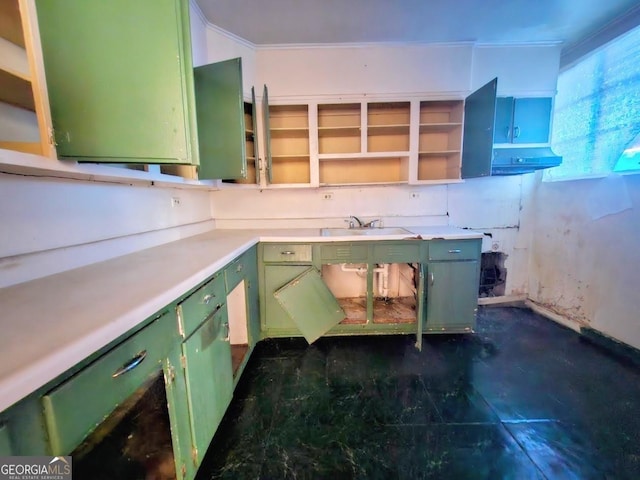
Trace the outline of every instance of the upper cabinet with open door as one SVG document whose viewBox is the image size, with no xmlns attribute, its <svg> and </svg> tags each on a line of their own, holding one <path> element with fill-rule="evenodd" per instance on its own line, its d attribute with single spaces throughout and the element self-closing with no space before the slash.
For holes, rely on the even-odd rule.
<svg viewBox="0 0 640 480">
<path fill-rule="evenodd" d="M 470 95 L 465 99 L 462 159 L 461 178 L 470 178 L 487 176 L 491 175 L 491 171 L 496 103 L 497 77 Z"/>
<path fill-rule="evenodd" d="M 290 105 L 292 104 L 269 105 L 267 86 L 265 84 L 263 96 L 263 115 L 267 180 L 267 184 L 292 185 L 311 184 L 311 176 L 310 135 L 309 124 L 309 106 L 305 104 Z"/>
<path fill-rule="evenodd" d="M 198 164 L 198 150 L 188 0 L 111 0 L 107 2 L 79 0 L 37 0 L 36 4 L 55 139 L 59 156 L 79 161 L 129 163 Z"/>
<path fill-rule="evenodd" d="M 234 59 L 196 67 L 194 73 L 200 159 L 199 179 L 216 179 L 245 181 L 256 183 L 256 156 L 255 149 L 257 145 L 255 138 L 255 101 L 250 104 L 243 99 L 242 65 L 241 58 Z"/>
</svg>

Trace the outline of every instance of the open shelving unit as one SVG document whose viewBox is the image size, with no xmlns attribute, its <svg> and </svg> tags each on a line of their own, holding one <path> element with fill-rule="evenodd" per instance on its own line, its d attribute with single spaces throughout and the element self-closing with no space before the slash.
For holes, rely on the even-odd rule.
<svg viewBox="0 0 640 480">
<path fill-rule="evenodd" d="M 463 119 L 463 101 L 420 101 L 419 116 L 418 165 L 417 179 L 421 181 L 432 180 L 460 179 L 461 154 Z"/>
<path fill-rule="evenodd" d="M 36 65 L 34 46 L 39 44 L 37 27 L 31 23 L 35 17 L 35 7 L 32 0 L 3 0 L 0 4 L 0 148 L 35 154 L 50 156 L 48 137 L 48 124 L 45 117 L 45 109 L 46 101 L 42 99 L 43 91 L 37 79 L 39 70 Z"/>
<path fill-rule="evenodd" d="M 269 105 L 269 123 L 271 158 L 271 184 L 310 184 L 310 159 L 308 105 Z"/>
<path fill-rule="evenodd" d="M 409 135 L 410 102 L 377 102 L 375 103 L 351 103 L 318 105 L 318 143 L 319 181 L 320 185 L 350 185 L 387 183 L 406 183 L 408 179 Z"/>
</svg>

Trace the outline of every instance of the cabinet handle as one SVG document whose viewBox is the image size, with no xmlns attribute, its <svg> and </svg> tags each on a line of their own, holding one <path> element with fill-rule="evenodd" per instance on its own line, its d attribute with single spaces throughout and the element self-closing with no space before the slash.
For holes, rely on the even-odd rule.
<svg viewBox="0 0 640 480">
<path fill-rule="evenodd" d="M 239 264 L 236 269 L 237 274 L 238 273 L 242 271 L 243 269 L 243 265 L 241 264 Z"/>
<path fill-rule="evenodd" d="M 286 251 L 282 251 L 281 254 L 284 255 L 295 255 L 295 252 L 293 251 L 288 250 Z"/>
<path fill-rule="evenodd" d="M 143 350 L 137 354 L 130 360 L 112 374 L 112 378 L 116 378 L 134 369 L 138 366 L 143 362 L 147 355 L 147 351 Z"/>
<path fill-rule="evenodd" d="M 451 249 L 447 251 L 449 252 L 447 253 L 456 254 L 461 253 L 461 250 L 459 249 Z"/>
<path fill-rule="evenodd" d="M 513 138 L 518 138 L 520 134 L 520 128 L 519 126 L 515 126 L 514 129 L 514 133 Z"/>
<path fill-rule="evenodd" d="M 215 298 L 215 295 L 211 294 L 208 294 L 204 296 L 202 302 L 206 305 L 208 305 L 213 298 Z"/>
<path fill-rule="evenodd" d="M 429 281 L 431 286 L 435 285 L 434 284 L 434 276 L 433 272 L 430 272 L 429 275 Z"/>
</svg>

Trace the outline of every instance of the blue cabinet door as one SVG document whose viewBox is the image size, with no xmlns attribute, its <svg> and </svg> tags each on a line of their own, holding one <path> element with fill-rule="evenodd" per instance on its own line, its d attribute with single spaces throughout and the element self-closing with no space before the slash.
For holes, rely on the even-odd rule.
<svg viewBox="0 0 640 480">
<path fill-rule="evenodd" d="M 498 97 L 496 101 L 496 108 L 494 132 L 494 143 L 510 143 L 512 138 L 513 119 L 514 107 L 514 97 Z"/>
<path fill-rule="evenodd" d="M 548 97 L 538 98 L 526 98 L 498 97 L 496 103 L 495 127 L 494 132 L 494 143 L 498 144 L 507 143 L 521 144 L 532 143 L 548 143 L 549 137 L 552 99 Z"/>
<path fill-rule="evenodd" d="M 551 98 L 545 97 L 543 98 L 518 98 L 514 100 L 513 119 L 512 142 L 521 144 L 528 143 L 548 143 L 549 139 L 552 102 Z"/>
</svg>

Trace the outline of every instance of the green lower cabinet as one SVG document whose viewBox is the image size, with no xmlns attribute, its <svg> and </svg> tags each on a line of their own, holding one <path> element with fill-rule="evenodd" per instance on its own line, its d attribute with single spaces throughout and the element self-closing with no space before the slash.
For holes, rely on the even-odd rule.
<svg viewBox="0 0 640 480">
<path fill-rule="evenodd" d="M 183 352 L 187 394 L 190 416 L 192 443 L 192 460 L 195 467 L 199 466 L 204 456 L 218 426 L 232 398 L 233 382 L 229 330 L 226 306 L 225 304 L 217 312 L 209 317 L 183 344 Z"/>
<path fill-rule="evenodd" d="M 181 349 L 178 345 L 170 354 L 165 362 L 164 369 L 166 393 L 171 430 L 173 450 L 177 480 L 190 480 L 194 478 L 197 470 L 192 457 L 192 446 L 191 427 L 186 382 L 185 376 L 181 374 Z"/>
<path fill-rule="evenodd" d="M 426 316 L 425 333 L 471 332 L 475 327 L 475 319 L 477 307 L 478 287 L 478 260 L 454 261 L 433 262 L 427 263 L 426 296 Z"/>
<path fill-rule="evenodd" d="M 13 455 L 13 451 L 11 445 L 8 428 L 5 424 L 0 423 L 0 457 Z"/>
<path fill-rule="evenodd" d="M 275 298 L 274 293 L 304 272 L 309 269 L 309 265 L 266 265 L 264 268 L 264 284 L 263 288 L 264 296 L 265 316 L 263 324 L 263 329 L 267 332 L 267 336 L 281 334 L 300 335 L 299 329 L 286 311 Z"/>
</svg>

